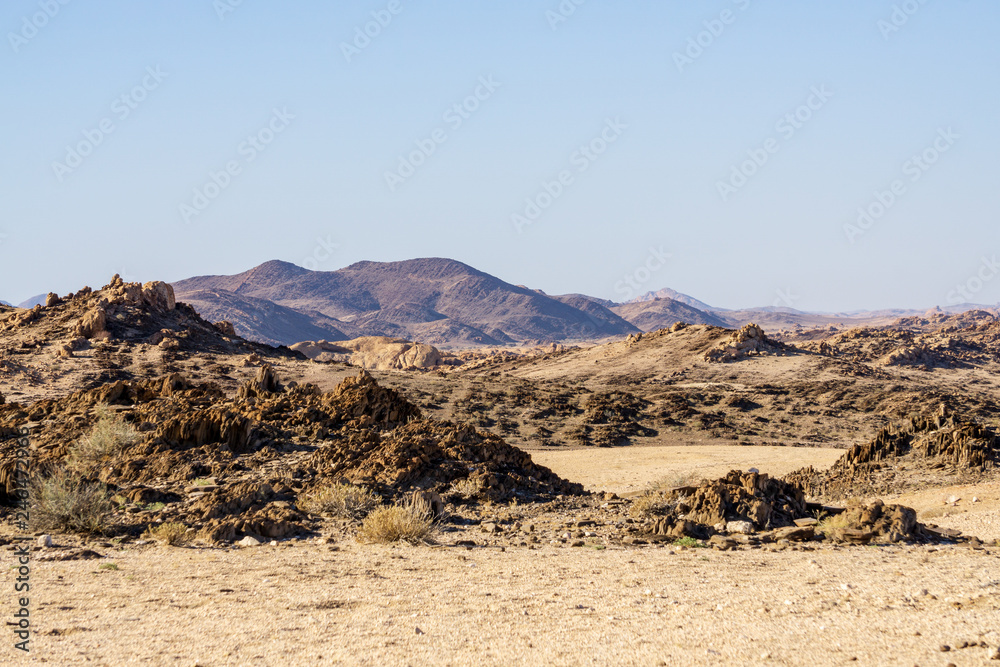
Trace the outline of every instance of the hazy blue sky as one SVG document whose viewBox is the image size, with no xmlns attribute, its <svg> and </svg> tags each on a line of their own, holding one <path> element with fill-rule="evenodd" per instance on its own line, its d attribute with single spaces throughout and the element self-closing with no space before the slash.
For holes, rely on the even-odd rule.
<svg viewBox="0 0 1000 667">
<path fill-rule="evenodd" d="M 720 0 L 709 2 L 413 2 L 113 1 L 7 0 L 0 6 L 3 152 L 0 180 L 0 298 L 16 302 L 38 293 L 101 286 L 115 273 L 140 281 L 239 272 L 272 258 L 330 271 L 360 261 L 449 256 L 510 281 L 554 293 L 582 292 L 615 300 L 669 286 L 720 307 L 783 304 L 810 311 L 931 306 L 961 299 L 960 284 L 975 303 L 1000 301 L 997 159 L 1000 154 L 1000 4 L 986 0 L 778 2 Z M 859 224 L 859 207 L 874 214 Z"/>
</svg>

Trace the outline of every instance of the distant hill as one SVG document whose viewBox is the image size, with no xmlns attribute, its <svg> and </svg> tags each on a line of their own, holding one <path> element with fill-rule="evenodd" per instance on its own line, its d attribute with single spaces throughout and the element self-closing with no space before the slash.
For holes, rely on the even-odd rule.
<svg viewBox="0 0 1000 667">
<path fill-rule="evenodd" d="M 27 300 L 22 302 L 17 305 L 18 308 L 23 308 L 28 309 L 32 308 L 37 305 L 44 305 L 47 297 L 47 293 L 32 297 Z"/>
<path fill-rule="evenodd" d="M 8 307 L 12 307 L 14 306 L 10 303 L 2 300 L 0 300 L 0 305 Z"/>
<path fill-rule="evenodd" d="M 923 311 L 896 309 L 842 313 L 814 313 L 773 306 L 735 310 L 712 307 L 699 300 L 666 287 L 623 304 L 581 294 L 552 295 L 521 285 L 514 285 L 455 260 L 440 258 L 424 258 L 395 262 L 359 262 L 336 271 L 314 272 L 287 262 L 273 260 L 239 274 L 200 276 L 173 283 L 178 300 L 189 303 L 208 321 L 230 320 L 241 337 L 274 345 L 323 340 L 338 341 L 370 336 L 385 336 L 423 342 L 443 349 L 475 346 L 597 340 L 668 327 L 678 321 L 735 328 L 754 321 L 769 331 L 885 326 L 902 317 L 922 315 Z M 969 308 L 947 306 L 943 312 L 960 312 Z M 21 305 L 29 307 L 43 297 L 38 297 Z"/>
<path fill-rule="evenodd" d="M 414 339 L 441 346 L 597 339 L 634 333 L 639 330 L 596 300 L 578 295 L 551 297 L 537 291 L 513 285 L 452 259 L 425 258 L 395 262 L 360 262 L 336 271 L 316 273 L 286 262 L 270 261 L 238 275 L 197 277 L 173 283 L 178 300 L 189 302 L 209 320 L 230 319 L 240 334 L 250 339 L 289 343 L 320 338 L 337 339 L 379 335 Z M 267 309 L 260 299 L 288 309 L 271 311 L 274 317 L 284 319 L 279 328 L 276 322 L 265 332 L 260 315 Z M 317 336 L 316 328 L 332 330 L 325 336 Z M 295 318 L 287 310 L 295 311 L 306 318 Z"/>
<path fill-rule="evenodd" d="M 202 290 L 194 292 L 185 293 L 183 301 L 195 308 L 204 319 L 214 322 L 225 320 L 232 323 L 237 334 L 245 338 L 272 345 L 290 344 L 302 340 L 345 340 L 350 337 L 334 325 L 335 320 L 318 314 L 311 315 L 281 306 L 265 299 L 245 297 L 223 290 Z"/>
<path fill-rule="evenodd" d="M 715 314 L 700 310 L 685 303 L 669 298 L 658 298 L 647 301 L 635 301 L 611 307 L 612 311 L 645 332 L 651 331 L 672 326 L 676 322 L 681 321 L 691 324 L 705 324 L 726 327 L 730 326 L 729 322 Z"/>
<path fill-rule="evenodd" d="M 669 299 L 690 306 L 703 312 L 726 310 L 724 309 L 715 308 L 695 298 L 672 289 L 668 288 L 664 288 L 656 291 L 651 291 L 638 297 L 627 303 L 634 303 L 652 301 L 659 299 Z"/>
</svg>

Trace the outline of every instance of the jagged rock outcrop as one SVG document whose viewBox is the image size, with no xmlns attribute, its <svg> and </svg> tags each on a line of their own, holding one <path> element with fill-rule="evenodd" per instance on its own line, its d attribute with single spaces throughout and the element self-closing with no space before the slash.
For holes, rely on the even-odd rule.
<svg viewBox="0 0 1000 667">
<path fill-rule="evenodd" d="M 0 495 L 8 503 L 14 499 L 15 439 L 20 427 L 31 427 L 32 468 L 43 473 L 66 465 L 75 444 L 90 432 L 99 419 L 112 419 L 130 433 L 113 456 L 89 466 L 86 471 L 131 509 L 119 518 L 127 530 L 144 528 L 153 518 L 180 522 L 214 539 L 231 540 L 242 534 L 275 539 L 309 530 L 310 519 L 295 507 L 300 493 L 345 479 L 367 485 L 386 499 L 401 499 L 418 490 L 436 512 L 443 508 L 435 493 L 444 493 L 454 481 L 471 479 L 483 498 L 506 499 L 584 493 L 582 486 L 564 481 L 495 435 L 461 424 L 422 419 L 421 411 L 394 390 L 380 386 L 365 370 L 325 394 L 311 384 L 282 383 L 267 363 L 230 398 L 214 384 L 193 384 L 178 373 L 145 381 L 116 381 L 61 398 L 28 404 L 0 403 L 0 435 L 11 438 L 0 442 Z M 164 505 L 156 510 L 141 507 L 151 502 Z"/>
<path fill-rule="evenodd" d="M 996 435 L 991 429 L 947 415 L 943 406 L 934 417 L 914 417 L 881 429 L 872 440 L 852 446 L 828 471 L 820 472 L 810 467 L 790 473 L 785 479 L 801 486 L 812 496 L 833 499 L 901 492 L 922 486 L 927 476 L 949 472 L 959 479 L 970 480 L 996 466 L 1000 458 Z"/>
<path fill-rule="evenodd" d="M 748 357 L 769 354 L 779 354 L 789 350 L 786 345 L 769 339 L 761 327 L 753 323 L 749 323 L 738 330 L 733 332 L 727 340 L 705 353 L 704 357 L 706 361 L 715 362 L 726 362 L 737 361 Z"/>
<path fill-rule="evenodd" d="M 723 478 L 703 481 L 695 486 L 681 487 L 666 493 L 659 515 L 646 523 L 648 534 L 672 538 L 689 537 L 715 540 L 721 545 L 733 546 L 728 539 L 714 536 L 736 536 L 745 544 L 762 542 L 823 540 L 859 544 L 871 542 L 937 542 L 958 539 L 960 534 L 936 529 L 918 522 L 914 509 L 899 505 L 887 505 L 880 500 L 862 504 L 852 504 L 846 509 L 813 505 L 806 502 L 804 489 L 796 483 L 753 472 L 732 471 Z M 829 520 L 819 521 L 815 514 Z"/>
<path fill-rule="evenodd" d="M 456 479 L 477 481 L 484 497 L 500 500 L 518 495 L 553 494 L 579 494 L 584 491 L 580 485 L 563 481 L 546 468 L 534 464 L 527 453 L 511 446 L 494 434 L 476 430 L 473 426 L 430 420 L 419 420 L 403 426 L 384 437 L 373 432 L 349 441 L 346 446 L 325 446 L 314 454 L 311 463 L 321 476 L 339 478 L 377 488 L 384 493 L 390 490 L 396 494 L 414 488 L 442 491 Z"/>
</svg>

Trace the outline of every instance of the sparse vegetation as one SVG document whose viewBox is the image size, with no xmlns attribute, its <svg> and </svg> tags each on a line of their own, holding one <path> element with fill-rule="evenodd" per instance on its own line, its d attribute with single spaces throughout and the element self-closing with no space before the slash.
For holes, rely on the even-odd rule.
<svg viewBox="0 0 1000 667">
<path fill-rule="evenodd" d="M 151 503 L 147 504 L 144 508 L 145 511 L 153 512 L 157 512 L 165 508 L 165 503 L 161 502 Z"/>
<path fill-rule="evenodd" d="M 155 526 L 150 526 L 144 535 L 144 539 L 152 539 L 164 544 L 171 546 L 181 546 L 189 541 L 188 534 L 188 528 L 183 524 L 176 522 L 168 522 Z"/>
<path fill-rule="evenodd" d="M 835 515 L 827 515 L 822 518 L 816 526 L 816 531 L 830 536 L 839 537 L 845 529 L 849 527 L 849 517 L 848 512 L 843 512 Z"/>
<path fill-rule="evenodd" d="M 88 435 L 81 438 L 71 446 L 67 458 L 68 465 L 71 469 L 82 472 L 93 469 L 137 442 L 140 438 L 138 431 L 119 416 L 112 413 L 108 406 L 97 406 L 96 411 L 98 421 Z"/>
<path fill-rule="evenodd" d="M 99 570 L 118 571 L 119 569 L 118 565 L 114 563 L 107 563 L 99 565 Z"/>
<path fill-rule="evenodd" d="M 638 518 L 662 514 L 673 504 L 668 499 L 664 492 L 656 490 L 652 490 L 634 498 L 628 512 L 633 516 Z"/>
<path fill-rule="evenodd" d="M 674 540 L 673 546 L 693 548 L 707 548 L 705 544 L 694 538 L 687 536 Z"/>
<path fill-rule="evenodd" d="M 34 530 L 64 531 L 97 534 L 105 532 L 109 526 L 113 507 L 104 484 L 87 480 L 75 472 L 59 469 L 48 476 L 35 478 L 32 484 L 30 522 Z"/>
<path fill-rule="evenodd" d="M 381 500 L 376 494 L 362 487 L 343 483 L 336 483 L 317 487 L 299 497 L 298 505 L 300 509 L 315 514 L 329 514 L 337 518 L 356 519 L 362 519 L 380 505 Z"/>
<path fill-rule="evenodd" d="M 669 476 L 662 478 L 652 485 L 651 490 L 664 491 L 678 487 L 691 486 L 696 486 L 702 481 L 703 476 L 694 472 L 690 472 Z"/>
<path fill-rule="evenodd" d="M 451 483 L 451 492 L 467 499 L 477 498 L 483 489 L 482 479 L 477 477 L 475 478 L 465 478 L 456 480 Z"/>
<path fill-rule="evenodd" d="M 634 498 L 629 512 L 633 517 L 640 518 L 663 514 L 674 504 L 668 500 L 668 492 L 678 487 L 697 485 L 701 482 L 701 476 L 696 473 L 687 473 L 662 478 L 651 484 L 645 492 Z"/>
<path fill-rule="evenodd" d="M 367 543 L 389 543 L 398 541 L 417 542 L 426 540 L 434 531 L 435 525 L 431 514 L 424 506 L 411 500 L 403 504 L 379 507 L 369 513 L 358 532 L 357 540 Z"/>
</svg>

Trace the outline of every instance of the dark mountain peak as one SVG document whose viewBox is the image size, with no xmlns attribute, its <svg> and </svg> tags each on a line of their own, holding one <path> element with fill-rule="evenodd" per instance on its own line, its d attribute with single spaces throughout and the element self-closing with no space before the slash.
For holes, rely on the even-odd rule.
<svg viewBox="0 0 1000 667">
<path fill-rule="evenodd" d="M 338 273 L 362 273 L 374 275 L 391 275 L 404 276 L 418 279 L 422 278 L 435 279 L 457 276 L 473 276 L 484 277 L 489 275 L 459 261 L 446 258 L 429 257 L 389 262 L 360 261 L 339 270 Z"/>
<path fill-rule="evenodd" d="M 244 282 L 251 282 L 258 286 L 278 284 L 311 273 L 309 270 L 288 262 L 280 260 L 270 260 L 234 277 L 243 278 Z"/>
</svg>

